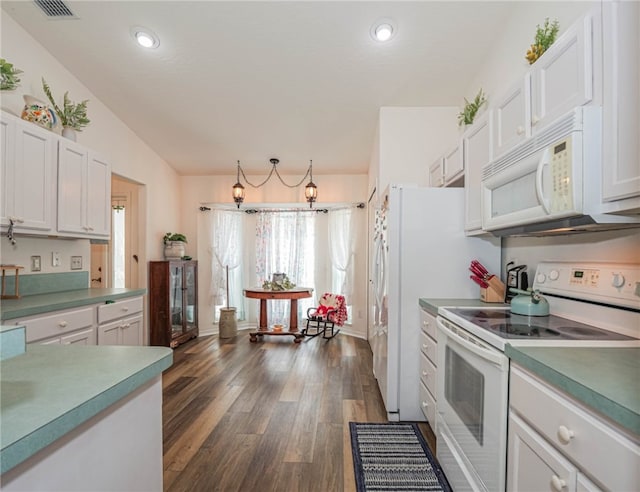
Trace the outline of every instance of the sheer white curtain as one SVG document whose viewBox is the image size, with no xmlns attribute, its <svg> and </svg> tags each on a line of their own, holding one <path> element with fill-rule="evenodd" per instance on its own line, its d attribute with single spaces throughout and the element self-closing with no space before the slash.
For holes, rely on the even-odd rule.
<svg viewBox="0 0 640 492">
<path fill-rule="evenodd" d="M 353 213 L 353 209 L 342 209 L 329 212 L 328 230 L 329 248 L 330 257 L 334 273 L 332 276 L 332 286 L 334 293 L 344 295 L 346 299 L 347 304 L 351 306 L 351 297 L 353 293 L 354 283 L 354 260 L 357 236 L 357 231 L 355 221 L 356 214 Z"/>
<path fill-rule="evenodd" d="M 313 288 L 315 284 L 314 274 L 315 260 L 315 213 L 303 211 L 279 212 L 271 212 L 265 211 L 258 214 L 256 228 L 256 276 L 257 284 L 261 285 L 266 280 L 271 280 L 272 273 L 285 273 L 296 286 Z M 267 303 L 269 323 L 280 322 L 287 324 L 289 309 L 289 301 L 271 301 Z M 307 308 L 316 305 L 316 291 L 311 298 L 301 299 L 298 303 L 298 315 L 299 319 L 306 315 Z"/>
<path fill-rule="evenodd" d="M 242 224 L 243 214 L 239 212 L 219 209 L 213 209 L 209 216 L 209 252 L 211 256 L 211 275 L 210 294 L 214 304 L 217 308 L 228 305 L 237 308 L 238 318 L 243 319 L 242 305 L 243 306 L 241 289 L 242 279 L 240 266 L 243 258 Z M 227 301 L 226 284 L 226 269 L 227 265 L 229 269 L 229 298 Z"/>
</svg>

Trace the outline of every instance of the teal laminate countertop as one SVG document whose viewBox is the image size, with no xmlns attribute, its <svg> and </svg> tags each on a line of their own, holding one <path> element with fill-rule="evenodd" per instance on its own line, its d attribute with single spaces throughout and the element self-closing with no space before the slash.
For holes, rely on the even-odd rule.
<svg viewBox="0 0 640 492">
<path fill-rule="evenodd" d="M 25 296 L 20 299 L 9 299 L 0 301 L 0 319 L 4 321 L 31 316 L 58 310 L 66 309 L 104 302 L 108 300 L 114 300 L 146 294 L 146 289 L 130 289 L 118 288 L 104 289 L 100 288 L 92 289 L 91 288 Z"/>
<path fill-rule="evenodd" d="M 168 347 L 28 345 L 24 354 L 0 362 L 0 473 L 4 473 L 140 387 L 160 374 L 172 364 L 173 352 Z"/>
<path fill-rule="evenodd" d="M 621 348 L 589 347 L 514 347 L 507 345 L 504 353 L 512 360 L 589 407 L 597 411 L 631 432 L 640 435 L 640 348 L 629 347 Z"/>
<path fill-rule="evenodd" d="M 434 316 L 437 316 L 438 310 L 439 308 L 452 307 L 473 307 L 486 308 L 505 307 L 510 305 L 501 303 L 487 303 L 480 300 L 479 298 L 473 299 L 435 298 L 437 299 L 429 298 L 419 298 L 419 306 Z"/>
</svg>

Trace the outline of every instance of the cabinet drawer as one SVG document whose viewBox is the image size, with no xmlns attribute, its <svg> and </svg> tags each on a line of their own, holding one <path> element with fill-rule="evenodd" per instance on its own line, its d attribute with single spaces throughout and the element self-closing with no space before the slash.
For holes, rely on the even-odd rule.
<svg viewBox="0 0 640 492">
<path fill-rule="evenodd" d="M 437 342 L 429 336 L 423 332 L 421 335 L 421 349 L 422 353 L 426 355 L 433 364 L 436 365 L 437 349 Z"/>
<path fill-rule="evenodd" d="M 98 323 L 100 324 L 126 316 L 129 316 L 135 313 L 141 312 L 143 309 L 143 302 L 142 297 L 134 297 L 136 298 L 119 300 L 114 303 L 101 305 L 98 308 Z"/>
<path fill-rule="evenodd" d="M 640 447 L 614 428 L 607 425 L 600 419 L 586 411 L 551 387 L 516 367 L 512 367 L 510 389 L 510 405 L 517 413 L 582 470 L 611 490 L 633 490 L 637 485 L 637 473 L 629 473 L 629 470 L 637 470 L 637 466 L 640 461 Z"/>
<path fill-rule="evenodd" d="M 420 359 L 420 378 L 422 382 L 429 390 L 433 395 L 436 395 L 436 366 L 427 358 L 425 354 L 421 354 Z"/>
<path fill-rule="evenodd" d="M 41 317 L 16 321 L 15 325 L 24 325 L 26 330 L 26 342 L 28 343 L 47 338 L 58 336 L 83 328 L 92 326 L 94 322 L 93 307 L 79 309 L 55 312 Z"/>
<path fill-rule="evenodd" d="M 426 387 L 421 383 L 420 384 L 419 390 L 420 404 L 421 408 L 428 422 L 430 422 L 432 428 L 435 428 L 436 404 L 435 399 Z"/>
<path fill-rule="evenodd" d="M 508 445 L 509 449 L 507 479 L 507 490 L 511 491 L 550 490 L 554 490 L 575 491 L 577 472 L 576 468 L 523 421 L 512 413 L 509 417 L 509 430 Z"/>
<path fill-rule="evenodd" d="M 436 339 L 436 328 L 437 324 L 436 322 L 436 318 L 427 312 L 423 309 L 420 309 L 420 314 L 421 330 L 429 335 L 431 338 Z"/>
</svg>

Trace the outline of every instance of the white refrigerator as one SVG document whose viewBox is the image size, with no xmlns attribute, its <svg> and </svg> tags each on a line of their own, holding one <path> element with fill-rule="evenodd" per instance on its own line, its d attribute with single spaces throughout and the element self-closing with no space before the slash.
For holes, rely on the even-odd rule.
<svg viewBox="0 0 640 492">
<path fill-rule="evenodd" d="M 390 421 L 425 421 L 419 402 L 420 367 L 420 337 L 419 298 L 479 299 L 479 288 L 469 277 L 470 260 L 478 260 L 491 272 L 499 275 L 501 260 L 501 239 L 490 236 L 466 237 L 464 231 L 464 188 L 427 188 L 414 186 L 390 185 L 380 197 L 380 206 L 376 209 L 370 270 L 371 295 L 369 340 L 373 354 L 373 368 Z"/>
</svg>

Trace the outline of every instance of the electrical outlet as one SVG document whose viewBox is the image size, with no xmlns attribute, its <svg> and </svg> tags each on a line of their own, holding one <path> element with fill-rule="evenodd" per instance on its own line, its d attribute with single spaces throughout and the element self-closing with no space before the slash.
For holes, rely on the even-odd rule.
<svg viewBox="0 0 640 492">
<path fill-rule="evenodd" d="M 31 271 L 33 272 L 37 272 L 41 271 L 41 256 L 31 256 Z"/>
<path fill-rule="evenodd" d="M 59 252 L 52 252 L 52 265 L 53 267 L 57 267 L 61 266 L 61 256 Z"/>
<path fill-rule="evenodd" d="M 71 256 L 70 265 L 71 270 L 81 270 L 82 268 L 82 256 Z"/>
</svg>

